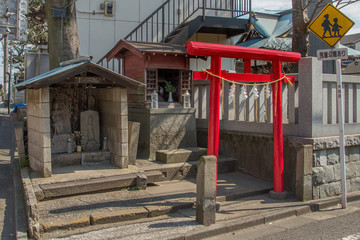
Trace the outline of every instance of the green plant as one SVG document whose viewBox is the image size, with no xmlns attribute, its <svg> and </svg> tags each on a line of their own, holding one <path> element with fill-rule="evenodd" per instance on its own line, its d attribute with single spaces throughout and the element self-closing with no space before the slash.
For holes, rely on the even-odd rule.
<svg viewBox="0 0 360 240">
<path fill-rule="evenodd" d="M 176 92 L 176 88 L 173 86 L 171 82 L 167 81 L 165 81 L 165 90 L 166 92 L 170 92 L 175 93 Z"/>
<path fill-rule="evenodd" d="M 19 167 L 22 168 L 26 167 L 30 165 L 29 163 L 29 159 L 28 156 L 24 156 L 26 157 L 20 161 Z"/>
</svg>

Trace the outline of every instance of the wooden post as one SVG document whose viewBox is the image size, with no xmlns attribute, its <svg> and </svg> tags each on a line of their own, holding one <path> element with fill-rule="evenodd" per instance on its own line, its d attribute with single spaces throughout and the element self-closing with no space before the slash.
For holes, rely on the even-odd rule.
<svg viewBox="0 0 360 240">
<path fill-rule="evenodd" d="M 219 139 L 219 135 L 220 103 L 221 83 L 221 79 L 218 77 L 213 76 L 211 80 L 210 87 L 209 113 L 209 119 L 208 142 L 208 155 L 212 155 L 216 156 L 217 162 L 217 168 L 218 166 L 218 157 Z M 221 76 L 221 56 L 211 56 L 211 72 L 217 76 Z"/>
<path fill-rule="evenodd" d="M 278 193 L 279 192 L 283 192 L 284 190 L 283 173 L 284 169 L 283 164 L 283 139 L 282 134 L 283 136 L 282 123 L 282 100 L 281 96 L 282 94 L 282 90 L 281 86 L 283 81 L 279 81 L 272 84 L 273 88 L 273 158 L 274 188 L 274 192 Z M 281 64 L 280 60 L 276 61 L 273 61 L 273 81 L 281 78 Z"/>
</svg>

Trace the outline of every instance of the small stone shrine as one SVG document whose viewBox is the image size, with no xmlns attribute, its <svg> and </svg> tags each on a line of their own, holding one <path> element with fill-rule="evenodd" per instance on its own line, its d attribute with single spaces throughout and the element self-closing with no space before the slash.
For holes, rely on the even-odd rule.
<svg viewBox="0 0 360 240">
<path fill-rule="evenodd" d="M 30 168 L 38 173 L 43 177 L 51 177 L 53 168 L 69 165 L 89 165 L 106 163 L 110 163 L 120 168 L 128 168 L 128 129 L 127 92 L 129 88 L 140 92 L 144 91 L 145 84 L 139 82 L 109 70 L 86 59 L 68 61 L 58 68 L 25 81 L 16 85 L 18 91 L 26 89 L 27 109 L 28 151 Z M 102 147 L 102 139 L 106 139 L 109 147 Z M 75 150 L 75 143 L 79 146 Z M 120 146 L 116 148 L 111 146 Z"/>
<path fill-rule="evenodd" d="M 97 111 L 89 110 L 87 111 L 81 112 L 80 117 L 80 124 L 81 128 L 82 138 L 81 144 L 84 151 L 95 151 L 99 150 L 100 146 L 100 139 L 99 118 L 99 114 Z"/>
</svg>

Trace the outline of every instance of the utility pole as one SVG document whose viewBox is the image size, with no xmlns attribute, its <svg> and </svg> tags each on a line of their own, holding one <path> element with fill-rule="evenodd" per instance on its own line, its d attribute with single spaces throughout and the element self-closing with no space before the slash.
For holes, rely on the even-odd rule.
<svg viewBox="0 0 360 240">
<path fill-rule="evenodd" d="M 8 77 L 8 34 L 7 32 L 4 36 L 4 66 L 3 70 L 4 70 L 3 74 L 4 78 L 4 82 L 3 89 L 4 87 L 3 97 L 3 101 L 7 99 L 6 97 L 9 92 L 8 85 L 9 78 Z"/>
</svg>

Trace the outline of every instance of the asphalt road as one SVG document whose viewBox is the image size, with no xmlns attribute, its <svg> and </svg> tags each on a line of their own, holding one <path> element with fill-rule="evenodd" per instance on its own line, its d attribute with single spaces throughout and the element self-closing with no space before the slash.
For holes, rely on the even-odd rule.
<svg viewBox="0 0 360 240">
<path fill-rule="evenodd" d="M 11 158 L 13 154 L 12 147 L 14 143 L 13 134 L 12 124 L 10 120 L 4 119 L 0 114 L 0 239 L 4 240 L 11 239 L 15 239 L 15 228 L 14 219 L 15 221 L 14 201 L 13 182 L 12 171 Z"/>
<path fill-rule="evenodd" d="M 319 240 L 323 239 L 330 240 L 337 240 L 341 239 L 346 240 L 355 240 L 360 239 L 360 202 L 356 202 L 348 205 L 348 209 L 341 209 L 341 206 L 309 214 L 303 216 L 284 219 L 264 225 L 244 230 L 208 238 L 208 240 L 222 239 L 223 240 L 236 240 L 240 239 L 249 240 L 295 240 Z"/>
</svg>

